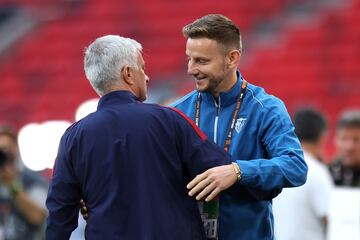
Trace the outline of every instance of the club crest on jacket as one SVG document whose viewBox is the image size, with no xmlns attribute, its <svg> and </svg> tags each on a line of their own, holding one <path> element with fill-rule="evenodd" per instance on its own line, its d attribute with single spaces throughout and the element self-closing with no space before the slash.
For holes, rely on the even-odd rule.
<svg viewBox="0 0 360 240">
<path fill-rule="evenodd" d="M 235 125 L 235 129 L 237 132 L 238 133 L 240 132 L 242 128 L 245 124 L 246 122 L 246 118 L 238 118 Z"/>
</svg>

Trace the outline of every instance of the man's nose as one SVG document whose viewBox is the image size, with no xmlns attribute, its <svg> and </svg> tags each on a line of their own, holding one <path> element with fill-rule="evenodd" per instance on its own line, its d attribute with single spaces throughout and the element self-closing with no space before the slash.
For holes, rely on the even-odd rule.
<svg viewBox="0 0 360 240">
<path fill-rule="evenodd" d="M 189 60 L 188 65 L 187 73 L 190 75 L 196 75 L 198 71 L 196 67 L 191 60 Z"/>
</svg>

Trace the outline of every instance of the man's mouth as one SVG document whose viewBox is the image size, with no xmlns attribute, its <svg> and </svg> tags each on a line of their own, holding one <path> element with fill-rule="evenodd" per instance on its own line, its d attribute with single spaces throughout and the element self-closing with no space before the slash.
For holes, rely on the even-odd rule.
<svg viewBox="0 0 360 240">
<path fill-rule="evenodd" d="M 196 81 L 200 81 L 206 78 L 206 76 L 198 76 L 194 77 Z"/>
</svg>

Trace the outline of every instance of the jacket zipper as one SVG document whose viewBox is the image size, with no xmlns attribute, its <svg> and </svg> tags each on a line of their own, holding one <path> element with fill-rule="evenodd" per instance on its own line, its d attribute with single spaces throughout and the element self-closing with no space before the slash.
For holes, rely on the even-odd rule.
<svg viewBox="0 0 360 240">
<path fill-rule="evenodd" d="M 217 130 L 218 122 L 220 107 L 220 95 L 219 98 L 219 103 L 218 105 L 216 101 L 214 97 L 214 101 L 216 108 L 216 114 L 214 128 L 214 143 L 217 143 Z"/>
</svg>

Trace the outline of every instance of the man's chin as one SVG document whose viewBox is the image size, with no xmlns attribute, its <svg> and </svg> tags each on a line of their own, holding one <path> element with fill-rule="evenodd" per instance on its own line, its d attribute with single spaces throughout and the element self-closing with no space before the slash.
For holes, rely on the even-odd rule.
<svg viewBox="0 0 360 240">
<path fill-rule="evenodd" d="M 206 90 L 206 88 L 200 87 L 196 87 L 196 90 L 200 92 L 205 92 Z"/>
<path fill-rule="evenodd" d="M 207 85 L 203 83 L 200 83 L 200 84 L 196 82 L 195 85 L 196 89 L 201 92 L 203 92 L 207 90 Z"/>
</svg>

